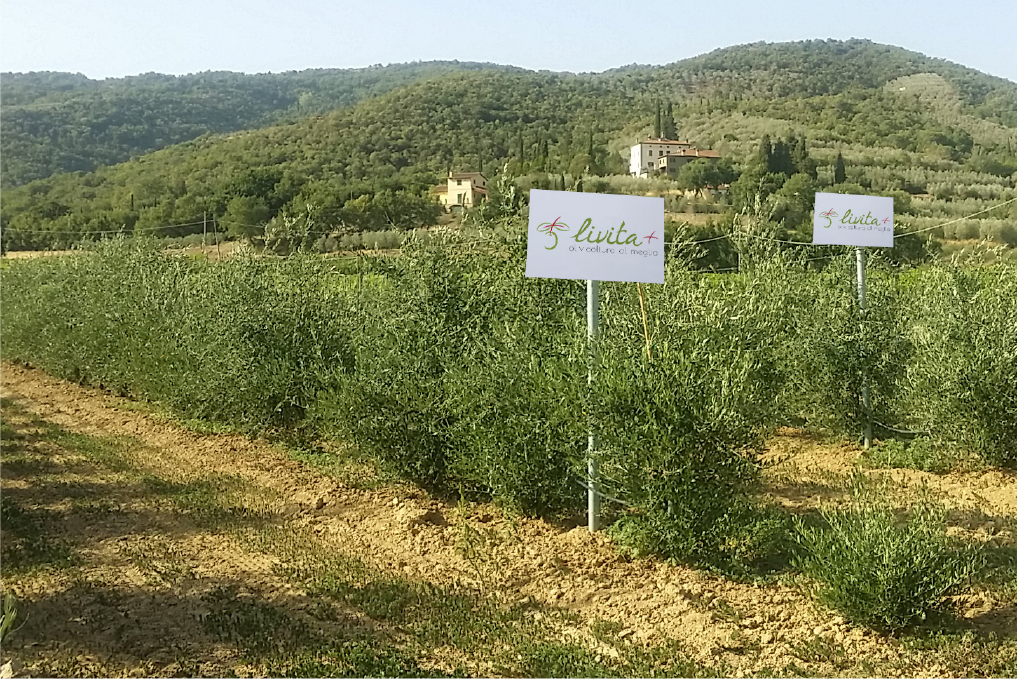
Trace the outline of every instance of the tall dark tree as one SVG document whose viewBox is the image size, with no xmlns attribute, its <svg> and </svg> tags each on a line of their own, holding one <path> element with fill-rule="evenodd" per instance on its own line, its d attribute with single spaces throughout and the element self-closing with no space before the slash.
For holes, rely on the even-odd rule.
<svg viewBox="0 0 1017 679">
<path fill-rule="evenodd" d="M 815 161 L 808 154 L 806 136 L 796 137 L 792 134 L 789 138 L 789 143 L 791 151 L 792 164 L 796 173 L 804 174 L 815 180 L 818 175 Z"/>
<path fill-rule="evenodd" d="M 844 160 L 841 153 L 838 153 L 834 164 L 834 183 L 838 184 L 846 182 L 846 169 Z"/>
<path fill-rule="evenodd" d="M 765 171 L 769 172 L 772 164 L 773 147 L 770 138 L 768 134 L 764 134 L 762 138 L 756 155 L 756 159 L 758 163 Z"/>
<path fill-rule="evenodd" d="M 787 144 L 783 139 L 778 139 L 773 145 L 772 153 L 768 170 L 775 173 L 781 173 L 789 176 L 794 173 L 794 166 L 792 162 L 791 154 Z"/>
<path fill-rule="evenodd" d="M 654 138 L 659 139 L 662 135 L 662 120 L 661 109 L 659 99 L 656 103 L 656 110 L 654 130 Z"/>
<path fill-rule="evenodd" d="M 666 108 L 662 123 L 662 133 L 664 138 L 675 140 L 678 138 L 677 134 L 676 123 L 673 114 L 673 106 L 671 102 L 667 102 Z"/>
</svg>

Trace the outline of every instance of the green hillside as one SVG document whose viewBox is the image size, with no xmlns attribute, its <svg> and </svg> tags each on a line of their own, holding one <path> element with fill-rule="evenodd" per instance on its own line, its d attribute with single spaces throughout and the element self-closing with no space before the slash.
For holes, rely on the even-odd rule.
<svg viewBox="0 0 1017 679">
<path fill-rule="evenodd" d="M 197 222 L 204 211 L 252 229 L 272 219 L 286 221 L 311 212 L 320 231 L 415 227 L 434 220 L 426 190 L 447 168 L 500 171 L 503 165 L 514 178 L 529 174 L 528 184 L 549 186 L 584 175 L 615 175 L 627 172 L 627 146 L 652 131 L 657 102 L 672 103 L 679 134 L 704 147 L 716 148 L 750 179 L 777 194 L 789 174 L 763 182 L 753 161 L 763 136 L 805 138 L 816 169 L 808 190 L 834 184 L 833 163 L 839 152 L 847 162 L 847 184 L 876 192 L 901 193 L 900 208 L 918 227 L 940 217 L 970 214 L 1014 195 L 1017 84 L 905 50 L 861 41 L 737 46 L 663 67 L 629 67 L 600 74 L 560 74 L 442 64 L 407 69 L 406 78 L 417 80 L 372 98 L 366 85 L 357 91 L 366 99 L 324 115 L 291 118 L 283 124 L 213 136 L 208 135 L 91 172 L 60 174 L 5 192 L 0 218 L 12 248 L 68 243 L 84 232 L 144 229 L 166 234 L 192 233 L 195 226 L 158 231 L 160 226 Z M 995 220 L 984 234 L 976 227 L 973 235 L 998 236 L 1009 213 L 985 215 Z M 28 106 L 38 106 L 47 97 L 76 99 L 73 81 L 64 94 L 37 95 Z M 339 96 L 316 93 L 306 109 L 319 110 Z M 597 190 L 646 190 L 621 182 L 607 182 Z M 768 216 L 793 229 L 784 209 Z M 426 67 L 451 71 L 423 76 Z M 708 206 L 720 212 L 732 205 Z"/>
<path fill-rule="evenodd" d="M 227 72 L 209 72 L 178 77 L 156 74 L 98 81 L 67 73 L 3 74 L 0 78 L 0 132 L 3 142 L 1 185 L 13 186 L 61 172 L 88 171 L 209 133 L 229 132 L 330 111 L 423 79 L 457 71 L 507 68 L 493 65 L 451 62 L 432 62 L 343 70 L 314 70 L 277 74 L 251 75 Z"/>
</svg>

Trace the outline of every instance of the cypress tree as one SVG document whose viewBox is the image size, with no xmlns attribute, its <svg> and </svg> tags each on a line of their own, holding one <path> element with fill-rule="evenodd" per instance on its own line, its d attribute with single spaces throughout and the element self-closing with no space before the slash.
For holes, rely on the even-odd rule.
<svg viewBox="0 0 1017 679">
<path fill-rule="evenodd" d="M 656 113 L 654 131 L 654 138 L 659 139 L 662 135 L 662 123 L 660 103 L 659 100 L 656 103 Z"/>
<path fill-rule="evenodd" d="M 816 164 L 809 156 L 807 148 L 806 138 L 804 135 L 800 137 L 792 137 L 793 141 L 791 147 L 792 161 L 795 172 L 805 174 L 813 179 L 817 178 Z"/>
<path fill-rule="evenodd" d="M 769 168 L 768 171 L 778 173 L 782 173 L 789 176 L 795 172 L 787 142 L 779 138 L 773 145 Z"/>
<path fill-rule="evenodd" d="M 766 172 L 771 172 L 773 149 L 770 138 L 768 134 L 764 134 L 761 140 L 759 148 L 757 152 L 756 160 Z"/>
<path fill-rule="evenodd" d="M 673 107 L 671 102 L 667 102 L 665 114 L 663 119 L 662 128 L 663 137 L 672 140 L 677 140 L 677 134 L 676 125 L 673 114 Z"/>
<path fill-rule="evenodd" d="M 845 163 L 841 153 L 838 152 L 834 165 L 834 183 L 838 184 L 846 182 L 846 172 Z"/>
</svg>

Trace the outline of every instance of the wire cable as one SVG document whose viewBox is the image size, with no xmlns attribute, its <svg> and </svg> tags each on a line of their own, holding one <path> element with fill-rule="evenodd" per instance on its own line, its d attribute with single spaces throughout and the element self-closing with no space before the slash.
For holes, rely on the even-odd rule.
<svg viewBox="0 0 1017 679">
<path fill-rule="evenodd" d="M 588 491 L 592 492 L 601 497 L 608 500 L 622 505 L 631 507 L 635 506 L 630 503 L 606 494 L 598 490 L 593 489 L 580 479 L 576 479 L 577 483 Z"/>
<path fill-rule="evenodd" d="M 925 430 L 916 431 L 914 430 L 907 430 L 893 427 L 880 422 L 877 420 L 873 420 L 873 423 L 886 430 L 902 434 L 911 435 L 931 435 L 931 431 Z"/>
<path fill-rule="evenodd" d="M 896 238 L 906 235 L 915 234 L 940 228 L 962 221 L 966 220 L 1015 202 L 1017 201 L 1017 197 L 1016 197 L 996 205 L 964 217 L 961 217 L 945 223 L 934 226 L 908 232 L 897 235 Z"/>
<path fill-rule="evenodd" d="M 205 223 L 201 221 L 194 222 L 148 227 L 133 228 L 129 230 L 125 227 L 117 229 L 85 231 L 65 230 L 33 230 L 7 227 L 6 231 L 12 233 L 57 234 L 88 235 L 107 234 L 130 234 L 142 231 L 154 231 L 162 229 L 176 228 L 201 225 Z"/>
</svg>

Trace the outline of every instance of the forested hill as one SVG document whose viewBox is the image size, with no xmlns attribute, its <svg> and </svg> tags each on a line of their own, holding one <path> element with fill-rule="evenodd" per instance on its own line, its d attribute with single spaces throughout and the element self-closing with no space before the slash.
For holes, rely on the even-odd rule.
<svg viewBox="0 0 1017 679">
<path fill-rule="evenodd" d="M 3 145 L 1 185 L 15 186 L 60 172 L 88 171 L 209 133 L 233 132 L 327 112 L 420 80 L 460 71 L 513 69 L 496 65 L 461 62 L 428 62 L 343 70 L 310 70 L 292 73 L 251 75 L 228 72 L 209 72 L 183 76 L 148 74 L 118 79 L 92 80 L 78 74 L 44 72 L 0 75 L 0 137 Z"/>
<path fill-rule="evenodd" d="M 920 73 L 929 73 L 941 76 L 955 88 L 967 111 L 978 117 L 1017 128 L 1017 84 L 947 61 L 897 47 L 861 40 L 839 41 L 828 40 L 770 44 L 758 43 L 725 48 L 662 67 L 632 66 L 605 72 L 602 76 L 618 79 L 628 87 L 654 85 L 674 94 L 681 89 L 694 91 L 694 96 L 775 99 L 830 95 L 853 89 L 879 89 L 895 79 Z"/>
<path fill-rule="evenodd" d="M 22 232 L 24 245 L 56 243 L 30 234 L 59 233 L 63 242 L 83 232 L 142 229 L 199 221 L 203 212 L 224 217 L 234 204 L 236 223 L 289 219 L 315 205 L 318 221 L 370 225 L 356 216 L 376 205 L 392 227 L 419 224 L 429 187 L 448 168 L 495 171 L 507 165 L 509 175 L 625 174 L 627 146 L 652 131 L 657 104 L 672 104 L 679 136 L 718 150 L 741 170 L 748 166 L 764 135 L 805 137 L 819 165 L 832 175 L 834 157 L 841 151 L 850 162 L 849 179 L 880 189 L 934 194 L 941 199 L 991 198 L 1012 189 L 1017 166 L 1017 84 L 897 48 L 860 41 L 824 41 L 731 48 L 663 67 L 633 66 L 599 74 L 560 74 L 461 64 L 409 65 L 328 90 L 264 85 L 260 101 L 276 96 L 274 114 L 251 103 L 251 117 L 286 114 L 286 123 L 198 138 L 90 172 L 63 173 L 5 191 L 0 218 L 7 234 Z M 73 78 L 52 76 L 52 92 L 25 87 L 21 93 L 22 111 L 76 105 L 77 91 L 96 86 Z M 217 78 L 283 83 L 289 78 L 311 82 L 312 72 L 275 76 L 192 76 L 190 93 L 202 77 L 212 78 L 204 87 L 223 109 L 245 110 L 234 101 L 227 106 L 231 90 L 209 84 Z M 166 114 L 139 96 L 135 100 L 141 119 Z M 5 164 L 22 160 L 5 131 L 3 139 Z M 344 97 L 357 102 L 323 115 L 313 115 Z M 880 171 L 876 185 L 855 172 L 862 166 Z M 150 135 L 166 126 L 140 124 L 139 129 Z M 956 188 L 960 172 L 969 188 Z M 389 77 L 411 81 L 397 87 Z"/>
</svg>

